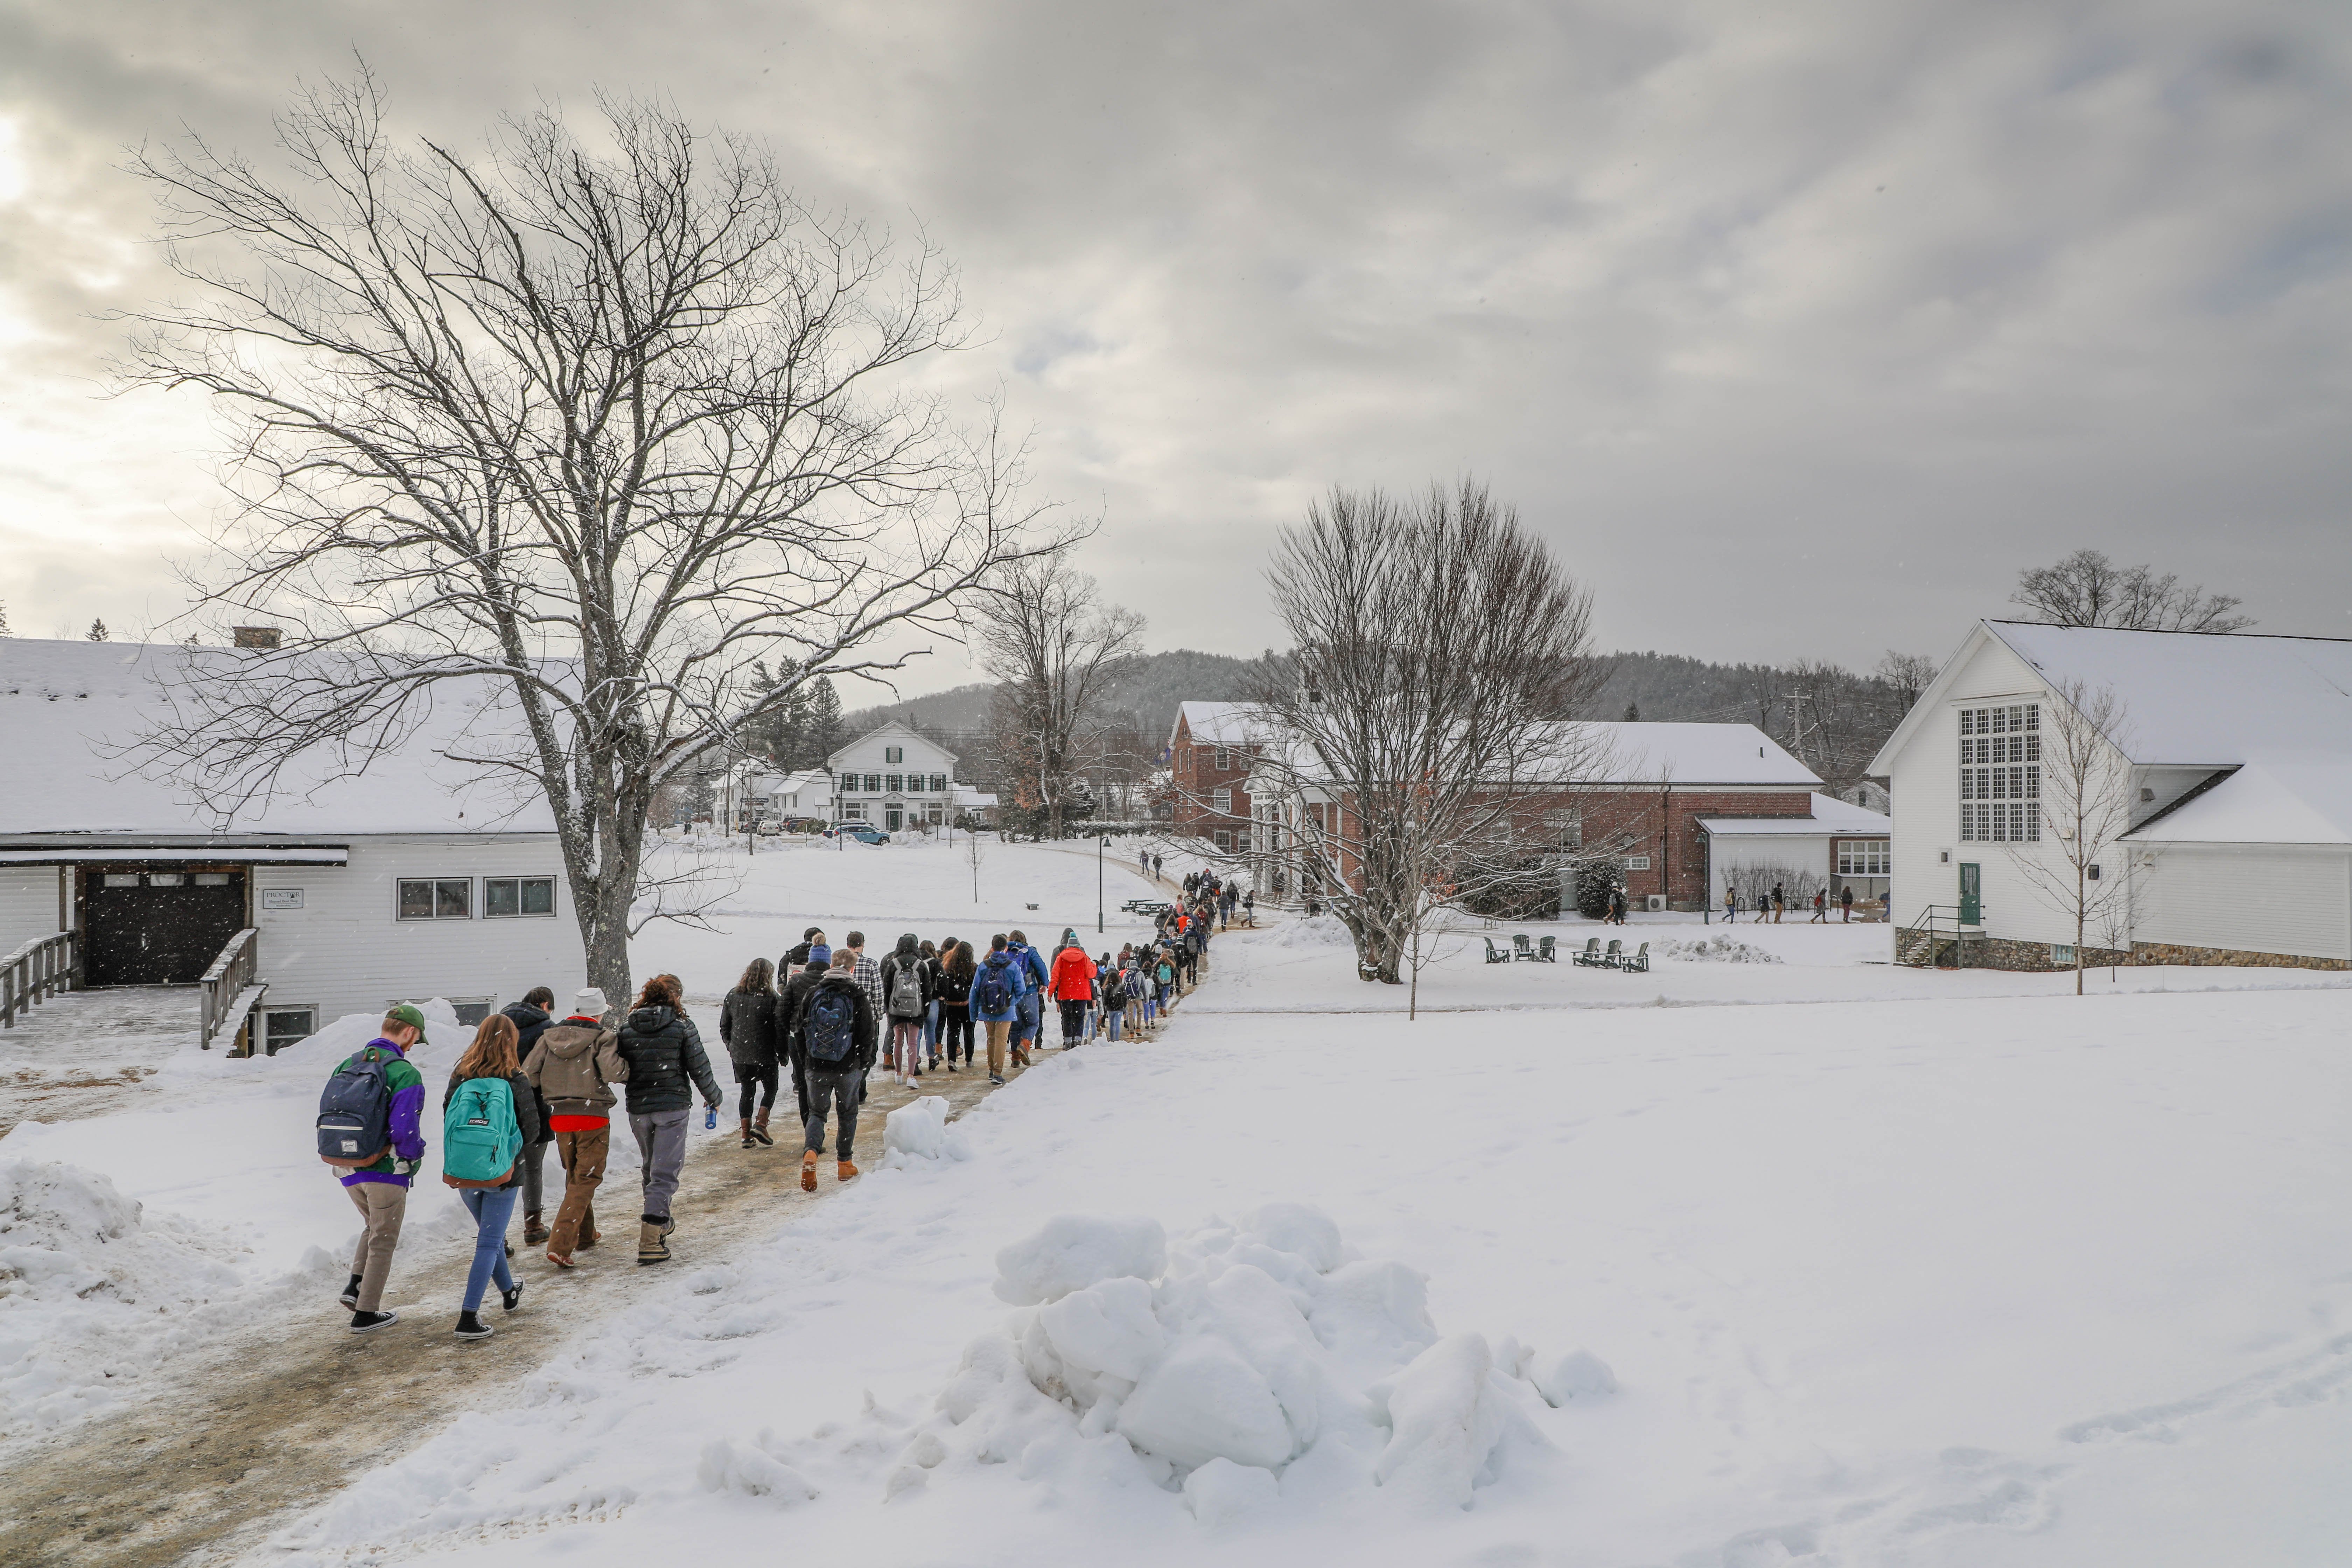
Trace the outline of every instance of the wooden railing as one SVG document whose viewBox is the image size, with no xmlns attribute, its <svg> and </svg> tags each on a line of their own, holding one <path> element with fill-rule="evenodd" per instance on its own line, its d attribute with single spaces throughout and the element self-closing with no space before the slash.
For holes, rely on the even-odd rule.
<svg viewBox="0 0 2352 1568">
<path fill-rule="evenodd" d="M 208 1050 L 216 1030 L 230 1021 L 227 1015 L 235 1001 L 254 983 L 257 969 L 257 929 L 247 928 L 235 935 L 198 982 L 201 1000 L 200 1046 Z"/>
<path fill-rule="evenodd" d="M 59 991 L 69 989 L 79 982 L 79 933 L 67 931 L 30 941 L 0 963 L 0 1027 L 13 1027 L 20 1011 L 25 1011 Z"/>
</svg>

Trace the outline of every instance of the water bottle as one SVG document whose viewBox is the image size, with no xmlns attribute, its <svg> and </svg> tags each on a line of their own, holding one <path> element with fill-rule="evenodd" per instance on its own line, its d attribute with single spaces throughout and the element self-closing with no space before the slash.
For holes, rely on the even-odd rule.
<svg viewBox="0 0 2352 1568">
<path fill-rule="evenodd" d="M 706 1107 L 706 1130 L 715 1130 L 717 1122 L 716 1108 Z"/>
</svg>

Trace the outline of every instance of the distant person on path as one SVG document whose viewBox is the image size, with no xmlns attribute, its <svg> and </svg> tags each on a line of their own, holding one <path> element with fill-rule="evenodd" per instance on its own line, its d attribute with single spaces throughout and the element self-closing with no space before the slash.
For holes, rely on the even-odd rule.
<svg viewBox="0 0 2352 1568">
<path fill-rule="evenodd" d="M 1817 889 L 1812 900 L 1812 916 L 1810 923 L 1826 923 L 1826 889 Z"/>
<path fill-rule="evenodd" d="M 698 1089 L 707 1106 L 715 1113 L 723 1097 L 692 1019 L 685 1012 L 680 981 L 675 975 L 658 974 L 646 982 L 633 1010 L 618 1033 L 618 1050 L 629 1068 L 625 1100 L 631 1130 L 641 1153 L 643 1197 L 637 1260 L 641 1266 L 666 1262 L 671 1256 L 667 1239 L 676 1227 L 670 1211 L 685 1161 L 688 1121 L 695 1090 Z"/>
<path fill-rule="evenodd" d="M 1727 924 L 1736 923 L 1738 905 L 1736 889 L 1727 884 L 1723 900 Z"/>
<path fill-rule="evenodd" d="M 992 951 L 977 967 L 969 1002 L 971 1016 L 985 1026 L 990 1081 L 994 1084 L 1004 1083 L 1009 1036 L 1019 1016 L 1019 1001 L 1026 982 L 1026 969 L 1011 954 L 1006 936 L 1000 932 L 992 938 Z"/>
<path fill-rule="evenodd" d="M 1610 898 L 1609 922 L 1622 927 L 1626 924 L 1628 902 L 1625 891 L 1622 888 L 1612 889 Z"/>
<path fill-rule="evenodd" d="M 1063 944 L 1055 953 L 1051 966 L 1050 994 L 1059 1006 L 1063 1050 L 1075 1048 L 1082 1040 L 1087 1025 L 1087 1016 L 1093 998 L 1097 966 L 1076 942 L 1074 928 L 1064 931 Z"/>
<path fill-rule="evenodd" d="M 836 1178 L 845 1184 L 859 1173 L 852 1160 L 859 1102 L 863 1100 L 865 1077 L 878 1058 L 877 1018 L 867 991 L 856 983 L 855 953 L 845 948 L 807 999 L 798 1032 L 802 1068 L 809 1088 L 810 1113 L 804 1124 L 805 1140 L 801 1184 L 803 1191 L 814 1191 L 828 1110 L 837 1122 Z"/>
<path fill-rule="evenodd" d="M 522 1157 L 520 1202 L 525 1213 L 524 1244 L 535 1247 L 546 1241 L 550 1234 L 543 1221 L 543 1163 L 550 1139 L 547 1104 L 533 1093 L 541 1131 L 538 1140 L 526 1142 Z M 517 1058 L 526 1061 L 542 1034 L 552 1025 L 553 993 L 543 985 L 528 991 L 520 1001 L 502 1010 L 503 1015 L 514 1022 L 518 1031 Z"/>
<path fill-rule="evenodd" d="M 1150 858 L 1151 873 L 1155 879 L 1160 879 L 1163 858 L 1160 854 L 1155 853 Z"/>
<path fill-rule="evenodd" d="M 1149 878 L 1150 872 L 1150 865 L 1149 852 L 1139 846 L 1138 855 L 1139 874 Z"/>
<path fill-rule="evenodd" d="M 341 1182 L 362 1218 L 363 1227 L 341 1303 L 352 1310 L 351 1331 L 364 1333 L 396 1322 L 398 1313 L 378 1310 L 402 1227 L 411 1178 L 425 1158 L 425 1143 L 420 1125 L 424 1079 L 405 1053 L 425 1040 L 425 1016 L 414 1005 L 402 1004 L 387 1011 L 376 1037 L 339 1065 L 320 1100 L 320 1137 L 322 1157 L 340 1154 L 345 1144 L 374 1144 L 379 1152 L 361 1164 L 331 1158 L 342 1171 Z M 352 1147 L 353 1156 L 366 1156 L 365 1147 Z M 335 1138 L 338 1129 L 354 1136 Z"/>
<path fill-rule="evenodd" d="M 1255 928 L 1255 892 L 1253 888 L 1244 893 L 1242 902 L 1244 913 L 1244 923 L 1246 927 Z"/>
<path fill-rule="evenodd" d="M 1011 1056 L 1014 1064 L 1027 1068 L 1032 1064 L 1028 1050 L 1036 1043 L 1041 1030 L 1044 994 L 1049 980 L 1047 966 L 1042 955 L 1030 946 L 1024 932 L 1017 929 L 1010 933 L 1007 952 L 1022 972 L 1023 986 L 1010 1036 Z"/>
<path fill-rule="evenodd" d="M 970 942 L 950 938 L 940 952 L 939 985 L 940 1038 L 949 1071 L 968 1070 L 973 1068 L 973 1022 L 969 1005 L 971 992 L 976 971 L 976 961 Z M 959 1046 L 961 1052 L 962 1068 L 956 1067 Z"/>
<path fill-rule="evenodd" d="M 1851 884 L 1842 886 L 1839 901 L 1842 914 L 1841 923 L 1850 923 L 1852 910 L 1854 901 L 1853 890 Z"/>
<path fill-rule="evenodd" d="M 543 1144 L 545 1130 L 539 1114 L 537 1091 L 518 1060 L 519 1032 L 510 1017 L 499 1014 L 485 1019 L 453 1070 L 443 1101 L 445 1184 L 455 1188 L 478 1226 L 475 1250 L 454 1335 L 466 1340 L 487 1339 L 495 1331 L 478 1317 L 488 1286 L 495 1279 L 506 1313 L 517 1310 L 522 1292 L 507 1259 L 505 1237 L 515 1203 L 522 1151 L 534 1142 Z"/>
<path fill-rule="evenodd" d="M 1784 885 L 1776 881 L 1771 890 L 1770 899 L 1772 909 L 1773 923 L 1780 923 L 1785 910 L 1786 900 Z"/>
<path fill-rule="evenodd" d="M 609 1156 L 611 1110 L 616 1100 L 613 1086 L 626 1082 L 630 1069 L 617 1049 L 617 1036 L 602 1023 L 609 1003 L 601 989 L 591 987 L 574 995 L 570 1016 L 546 1030 L 522 1068 L 548 1107 L 550 1133 L 566 1179 L 562 1200 L 548 1240 L 548 1260 L 562 1269 L 574 1267 L 574 1249 L 593 1247 L 600 1239 L 592 1206 Z"/>
<path fill-rule="evenodd" d="M 878 966 L 877 976 L 891 1036 L 887 1061 L 903 1084 L 910 1088 L 922 1074 L 924 1019 L 931 999 L 929 978 L 919 952 L 919 940 L 913 933 L 903 933 L 895 949 Z"/>
<path fill-rule="evenodd" d="M 773 1145 L 767 1129 L 778 1089 L 780 1058 L 777 1023 L 778 999 L 773 984 L 772 968 L 766 958 L 754 958 L 722 1004 L 719 1028 L 740 1089 L 739 1109 L 740 1146 L 747 1150 Z M 755 1118 L 754 1093 L 759 1094 Z"/>
</svg>

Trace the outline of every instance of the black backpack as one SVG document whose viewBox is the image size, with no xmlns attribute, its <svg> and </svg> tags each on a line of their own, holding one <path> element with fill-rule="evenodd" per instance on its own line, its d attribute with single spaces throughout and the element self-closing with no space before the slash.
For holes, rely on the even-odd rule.
<svg viewBox="0 0 2352 1568">
<path fill-rule="evenodd" d="M 371 1164 L 382 1157 L 390 1146 L 389 1116 L 392 1097 L 385 1075 L 385 1054 L 373 1046 L 362 1049 L 340 1066 L 322 1090 L 317 1123 L 318 1150 L 322 1161 L 341 1168 L 354 1169 Z"/>
<path fill-rule="evenodd" d="M 844 988 L 823 986 L 811 997 L 804 1031 L 806 1053 L 810 1061 L 835 1068 L 850 1058 L 855 1048 L 856 997 Z"/>
<path fill-rule="evenodd" d="M 980 1012 L 984 1015 L 1001 1014 L 1012 1008 L 1013 998 L 1010 962 L 1003 953 L 992 953 L 984 963 L 972 994 Z"/>
</svg>

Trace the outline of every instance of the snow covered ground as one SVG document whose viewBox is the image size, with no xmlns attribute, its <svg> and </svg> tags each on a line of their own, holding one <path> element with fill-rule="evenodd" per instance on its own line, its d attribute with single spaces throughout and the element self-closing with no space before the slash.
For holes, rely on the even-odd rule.
<svg viewBox="0 0 2352 1568">
<path fill-rule="evenodd" d="M 271 1562 L 401 1557 L 614 1563 L 772 1552 L 905 1563 L 1291 1562 L 1306 1552 L 1368 1562 L 1514 1564 L 2315 1563 L 2352 1539 L 2352 1275 L 2347 984 L 2307 971 L 2135 970 L 2077 1001 L 2065 976 L 1925 974 L 1885 965 L 1886 927 L 1635 925 L 1634 941 L 1737 937 L 1780 963 L 1662 960 L 1648 976 L 1482 961 L 1474 939 L 1423 974 L 1420 1021 L 1305 921 L 1220 938 L 1210 979 L 1160 1040 L 1057 1057 L 965 1116 L 938 1158 L 899 1154 L 761 1247 L 689 1268 L 529 1376 L 522 1399 L 466 1415 L 281 1531 Z M 183 1123 L 145 1110 L 0 1139 L 0 1173 L 23 1154 L 107 1175 L 161 1245 L 185 1243 L 256 1290 L 353 1229 L 301 1151 L 319 1065 L 286 1059 L 285 1087 L 191 1067 Z M 647 933 L 636 967 L 676 969 L 700 1000 L 814 924 L 870 938 L 1093 927 L 1093 855 L 988 844 L 978 906 L 962 860 L 926 845 L 763 854 L 718 933 Z M 92 1305 L 27 1300 L 0 1234 L 0 1358 Z M 1108 858 L 1109 904 L 1143 885 Z M 66 1231 L 107 1223 L 86 1194 Z M 301 1226 L 250 1227 L 301 1201 Z M 197 1138 L 227 1170 L 190 1169 Z"/>
</svg>

